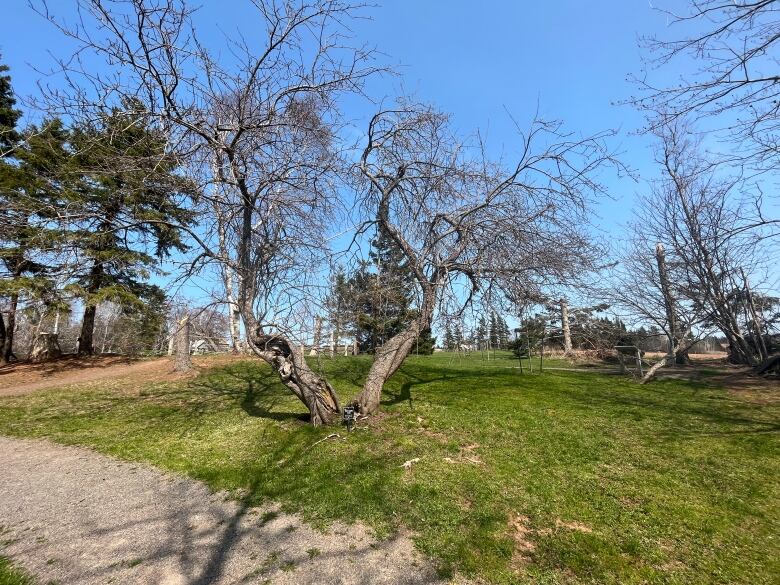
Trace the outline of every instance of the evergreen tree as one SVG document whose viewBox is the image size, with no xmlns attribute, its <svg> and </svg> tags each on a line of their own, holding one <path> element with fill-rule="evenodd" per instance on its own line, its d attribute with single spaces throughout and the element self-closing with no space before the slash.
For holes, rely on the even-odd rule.
<svg viewBox="0 0 780 585">
<path fill-rule="evenodd" d="M 43 300 L 45 305 L 53 304 L 57 290 L 50 277 L 53 268 L 47 264 L 52 255 L 50 251 L 61 234 L 57 221 L 61 207 L 57 194 L 61 189 L 51 172 L 67 159 L 65 148 L 66 133 L 58 121 L 52 121 L 39 128 L 31 128 L 27 133 L 27 139 L 23 141 L 16 127 L 22 113 L 14 108 L 15 103 L 8 75 L 0 75 L 0 297 L 3 301 L 0 313 L 0 363 L 6 363 L 14 357 L 13 348 L 17 314 L 22 300 Z M 8 71 L 7 66 L 0 66 L 0 72 Z"/>
<path fill-rule="evenodd" d="M 499 347 L 499 334 L 498 321 L 495 312 L 491 312 L 489 326 L 489 341 L 491 349 L 495 349 Z"/>
<path fill-rule="evenodd" d="M 172 252 L 185 250 L 179 227 L 192 219 L 191 213 L 182 206 L 181 198 L 193 192 L 190 183 L 176 174 L 177 161 L 166 152 L 164 137 L 140 120 L 134 118 L 127 112 L 116 109 L 95 124 L 74 129 L 71 139 L 74 155 L 63 175 L 79 185 L 73 204 L 78 210 L 80 220 L 70 236 L 82 259 L 76 281 L 76 289 L 85 306 L 78 352 L 85 354 L 93 354 L 93 337 L 96 308 L 101 301 L 110 300 L 126 307 L 138 307 L 160 296 L 159 288 L 145 282 L 162 260 Z"/>
<path fill-rule="evenodd" d="M 459 350 L 464 341 L 463 329 L 461 324 L 457 323 L 455 327 L 454 334 L 454 344 L 456 349 Z"/>
<path fill-rule="evenodd" d="M 17 182 L 15 166 L 10 162 L 11 150 L 18 141 L 16 126 L 21 115 L 20 111 L 14 108 L 16 101 L 12 92 L 10 75 L 2 75 L 10 69 L 6 65 L 0 64 L 0 202 L 3 206 L 0 218 L 0 241 L 3 267 L 7 273 L 0 284 L 0 296 L 8 299 L 7 317 L 2 316 L 4 307 L 0 307 L 0 363 L 5 363 L 11 358 L 16 308 L 18 294 L 14 300 L 13 292 L 8 285 L 8 281 L 13 273 L 9 268 L 7 248 L 12 240 L 11 234 L 14 230 L 13 218 L 9 214 L 8 206 Z"/>
<path fill-rule="evenodd" d="M 509 346 L 509 339 L 510 335 L 509 328 L 506 321 L 502 316 L 497 316 L 498 338 L 498 345 L 499 349 L 507 349 Z"/>
<path fill-rule="evenodd" d="M 488 326 L 484 314 L 480 315 L 476 332 L 476 339 L 477 345 L 479 350 L 483 350 L 487 348 L 488 332 Z"/>
<path fill-rule="evenodd" d="M 451 324 L 447 323 L 445 328 L 444 345 L 445 349 L 452 350 L 455 348 L 455 338 L 452 329 Z"/>
<path fill-rule="evenodd" d="M 373 352 L 388 340 L 408 327 L 409 322 L 416 317 L 416 310 L 412 306 L 415 294 L 415 281 L 406 259 L 388 233 L 381 228 L 372 243 L 368 260 L 361 262 L 357 270 L 340 285 L 339 298 L 331 302 L 347 307 L 346 314 L 362 352 Z M 424 348 L 432 344 L 430 332 L 422 332 L 418 341 Z"/>
<path fill-rule="evenodd" d="M 432 336 L 431 329 L 427 329 L 422 331 L 418 338 L 413 350 L 416 355 L 430 355 L 433 353 L 436 341 L 436 338 Z"/>
<path fill-rule="evenodd" d="M 21 112 L 15 108 L 16 100 L 13 94 L 10 75 L 4 74 L 10 70 L 7 65 L 0 64 L 0 157 L 5 157 L 9 155 L 9 151 L 15 147 L 19 141 L 19 135 L 16 128 L 18 121 L 21 116 Z"/>
</svg>

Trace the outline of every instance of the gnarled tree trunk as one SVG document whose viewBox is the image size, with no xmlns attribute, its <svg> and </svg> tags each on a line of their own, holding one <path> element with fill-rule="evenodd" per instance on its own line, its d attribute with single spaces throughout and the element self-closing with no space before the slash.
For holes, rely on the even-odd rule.
<svg viewBox="0 0 780 585">
<path fill-rule="evenodd" d="M 411 351 L 421 329 L 420 325 L 413 325 L 412 327 L 394 336 L 376 350 L 375 358 L 361 392 L 356 399 L 360 414 L 373 414 L 378 410 L 380 403 L 382 390 L 385 383 L 397 370 Z"/>
<path fill-rule="evenodd" d="M 302 346 L 289 343 L 285 338 L 279 335 L 266 335 L 258 326 L 252 339 L 253 350 L 277 372 L 282 383 L 306 405 L 310 413 L 312 424 L 316 426 L 329 424 L 339 419 L 341 412 L 341 407 L 335 391 L 327 381 L 313 372 L 306 362 Z"/>
<path fill-rule="evenodd" d="M 394 336 L 376 350 L 374 361 L 370 369 L 362 390 L 355 400 L 361 414 L 373 414 L 378 410 L 380 403 L 382 390 L 385 383 L 399 368 L 414 346 L 415 342 L 423 330 L 430 328 L 434 310 L 435 300 L 435 288 L 427 287 L 424 293 L 419 316 L 413 320 L 409 328 Z"/>
</svg>

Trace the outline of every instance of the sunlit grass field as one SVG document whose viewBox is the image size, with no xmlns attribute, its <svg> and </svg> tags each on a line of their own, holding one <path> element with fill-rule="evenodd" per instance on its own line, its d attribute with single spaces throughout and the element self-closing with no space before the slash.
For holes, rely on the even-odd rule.
<svg viewBox="0 0 780 585">
<path fill-rule="evenodd" d="M 776 391 L 738 393 L 703 382 L 661 381 L 643 387 L 618 375 L 554 371 L 521 374 L 508 353 L 489 361 L 479 354 L 465 356 L 444 353 L 410 358 L 387 385 L 381 413 L 348 434 L 344 428 L 312 428 L 303 421 L 305 409 L 276 381 L 268 368 L 251 359 L 209 369 L 193 380 L 133 387 L 102 381 L 87 387 L 0 399 L 0 433 L 84 445 L 124 459 L 142 461 L 197 478 L 255 504 L 272 499 L 321 527 L 336 519 L 369 523 L 381 537 L 401 527 L 410 531 L 419 549 L 434 561 L 444 577 L 457 572 L 492 583 L 775 583 L 780 573 L 778 407 Z M 324 371 L 345 400 L 358 391 L 372 358 L 322 358 L 311 363 Z M 320 441 L 335 431 L 340 436 Z"/>
</svg>

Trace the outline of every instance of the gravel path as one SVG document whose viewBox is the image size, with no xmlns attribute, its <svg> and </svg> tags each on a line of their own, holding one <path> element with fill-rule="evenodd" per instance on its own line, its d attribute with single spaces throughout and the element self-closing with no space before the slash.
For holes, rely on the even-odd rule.
<svg viewBox="0 0 780 585">
<path fill-rule="evenodd" d="M 325 535 L 305 525 L 297 516 L 281 514 L 270 508 L 248 508 L 211 492 L 201 483 L 165 473 L 149 466 L 118 461 L 85 449 L 0 437 L 0 552 L 31 571 L 44 583 L 52 580 L 63 585 L 109 583 L 187 585 L 258 583 L 289 584 L 440 584 L 430 564 L 420 558 L 409 539 L 402 536 L 379 542 L 362 526 L 335 526 Z"/>
</svg>

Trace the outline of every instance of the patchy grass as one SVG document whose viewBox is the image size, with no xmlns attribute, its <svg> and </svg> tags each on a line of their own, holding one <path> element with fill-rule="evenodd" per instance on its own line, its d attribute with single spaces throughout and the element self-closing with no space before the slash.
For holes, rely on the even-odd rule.
<svg viewBox="0 0 780 585">
<path fill-rule="evenodd" d="M 466 357 L 437 354 L 410 358 L 387 386 L 381 415 L 360 424 L 353 433 L 322 441 L 333 429 L 313 429 L 304 423 L 304 408 L 278 384 L 267 368 L 252 360 L 215 367 L 194 380 L 151 384 L 121 391 L 93 386 L 0 399 L 0 433 L 88 446 L 125 459 L 147 462 L 209 482 L 214 489 L 228 489 L 252 502 L 276 501 L 319 526 L 338 519 L 366 521 L 382 535 L 403 526 L 412 531 L 418 548 L 436 561 L 443 576 L 457 570 L 492 583 L 773 583 L 780 572 L 778 540 L 779 408 L 774 392 L 745 396 L 702 382 L 667 380 L 643 387 L 617 376 L 558 371 L 521 375 L 507 353 L 487 362 L 478 354 Z M 317 363 L 345 399 L 358 391 L 371 358 L 322 358 Z"/>
<path fill-rule="evenodd" d="M 33 579 L 25 572 L 13 565 L 10 560 L 4 557 L 0 556 L 0 585 L 34 585 Z"/>
</svg>

